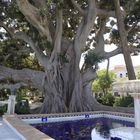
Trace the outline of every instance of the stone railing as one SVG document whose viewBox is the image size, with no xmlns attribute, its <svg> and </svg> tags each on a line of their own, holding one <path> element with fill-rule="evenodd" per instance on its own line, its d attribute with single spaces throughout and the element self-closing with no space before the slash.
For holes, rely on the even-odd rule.
<svg viewBox="0 0 140 140">
<path fill-rule="evenodd" d="M 8 115 L 16 113 L 15 112 L 16 96 L 15 95 L 10 95 L 8 100 L 2 101 L 0 101 L 0 105 L 4 105 L 7 104 L 8 105 L 7 110 L 7 114 L 10 114 Z"/>
<path fill-rule="evenodd" d="M 131 80 L 127 81 L 115 82 L 113 84 L 113 90 L 114 92 L 127 93 L 125 92 L 130 93 L 140 93 L 140 80 Z"/>
</svg>

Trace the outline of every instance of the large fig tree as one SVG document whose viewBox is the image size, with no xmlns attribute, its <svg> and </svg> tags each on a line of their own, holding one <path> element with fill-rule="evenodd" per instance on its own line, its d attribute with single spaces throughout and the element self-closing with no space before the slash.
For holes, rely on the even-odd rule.
<svg viewBox="0 0 140 140">
<path fill-rule="evenodd" d="M 0 7 L 1 13 L 1 21 L 0 23 L 2 35 L 1 33 L 1 50 L 3 57 L 1 58 L 0 73 L 0 79 L 3 83 L 7 82 L 24 83 L 24 85 L 36 88 L 43 92 L 45 98 L 42 106 L 40 110 L 41 113 L 73 112 L 100 110 L 114 110 L 113 108 L 100 105 L 96 101 L 91 95 L 91 84 L 96 76 L 96 70 L 98 62 L 103 59 L 107 59 L 122 52 L 122 48 L 120 46 L 111 52 L 105 52 L 105 43 L 104 34 L 112 30 L 105 25 L 110 20 L 110 17 L 115 17 L 114 7 L 112 9 L 112 2 L 108 1 L 106 3 L 101 1 L 91 0 L 16 0 L 8 1 L 3 0 Z M 81 69 L 79 68 L 82 52 L 85 52 L 85 62 Z M 33 65 L 23 63 L 32 56 L 32 61 Z M 114 108 L 119 112 L 120 108 Z M 7 45 L 9 47 L 6 51 Z M 129 111 L 126 108 L 125 111 Z"/>
</svg>

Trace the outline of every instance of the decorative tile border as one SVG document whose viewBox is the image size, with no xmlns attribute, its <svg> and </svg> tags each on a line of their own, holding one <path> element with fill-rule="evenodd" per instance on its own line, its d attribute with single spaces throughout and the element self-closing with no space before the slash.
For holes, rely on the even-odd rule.
<svg viewBox="0 0 140 140">
<path fill-rule="evenodd" d="M 105 118 L 112 119 L 120 121 L 123 121 L 134 122 L 134 116 L 133 114 L 121 113 L 116 112 L 100 111 L 96 111 L 94 112 L 85 112 L 69 113 L 51 114 L 38 114 L 20 115 L 6 115 L 3 117 L 5 122 L 17 133 L 21 136 L 22 140 L 54 140 L 54 139 L 41 132 L 30 125 L 27 124 L 29 124 L 42 123 L 47 121 L 48 122 L 56 122 L 69 121 L 82 119 L 101 118 Z M 47 120 L 43 121 L 43 118 Z"/>
<path fill-rule="evenodd" d="M 100 111 L 96 111 L 94 112 L 85 112 L 71 113 L 55 114 L 38 114 L 30 115 L 32 114 L 28 115 L 18 115 L 17 117 L 30 124 L 30 123 L 34 124 L 33 123 L 52 122 L 64 121 L 73 120 L 77 120 L 84 119 L 99 118 L 101 117 L 119 120 L 126 121 L 126 120 L 130 122 L 134 122 L 134 116 L 133 114 L 121 113 L 116 112 Z"/>
<path fill-rule="evenodd" d="M 52 114 L 34 114 L 20 115 L 16 115 L 18 118 L 23 119 L 30 119 L 35 118 L 46 117 L 44 116 L 52 118 L 55 117 L 62 117 L 75 116 L 79 116 L 87 114 L 92 115 L 103 114 L 107 115 L 105 114 L 116 116 L 124 116 L 132 118 L 135 116 L 133 114 L 123 113 L 116 112 L 102 111 L 96 111 L 92 112 L 80 112 L 70 113 L 66 113 Z"/>
</svg>

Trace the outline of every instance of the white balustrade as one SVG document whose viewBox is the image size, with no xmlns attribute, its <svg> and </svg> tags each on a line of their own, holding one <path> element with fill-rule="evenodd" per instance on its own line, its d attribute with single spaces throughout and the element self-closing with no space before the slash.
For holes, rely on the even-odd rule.
<svg viewBox="0 0 140 140">
<path fill-rule="evenodd" d="M 140 80 L 128 80 L 130 81 L 117 82 L 113 83 L 113 91 L 115 92 L 119 92 L 119 94 L 124 95 L 125 95 L 125 93 L 129 94 L 130 95 L 134 98 L 134 102 L 135 118 L 135 127 L 139 129 L 140 129 Z"/>
<path fill-rule="evenodd" d="M 15 112 L 16 96 L 14 95 L 10 95 L 8 100 L 2 101 L 0 101 L 0 105 L 2 106 L 6 104 L 8 104 L 7 113 L 8 114 L 14 114 Z"/>
</svg>

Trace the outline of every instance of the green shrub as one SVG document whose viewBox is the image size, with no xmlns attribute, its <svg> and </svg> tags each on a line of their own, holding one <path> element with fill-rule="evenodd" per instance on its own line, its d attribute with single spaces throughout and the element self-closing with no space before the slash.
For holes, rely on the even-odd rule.
<svg viewBox="0 0 140 140">
<path fill-rule="evenodd" d="M 126 96 L 128 97 L 116 97 L 115 100 L 114 106 L 127 107 L 133 107 L 134 106 L 134 102 L 132 97 L 130 96 Z"/>
<path fill-rule="evenodd" d="M 29 108 L 29 103 L 27 99 L 25 100 L 19 100 L 16 105 L 15 108 L 15 112 L 18 114 L 29 114 L 30 113 Z"/>
<path fill-rule="evenodd" d="M 110 93 L 106 94 L 105 96 L 99 97 L 97 99 L 98 102 L 104 105 L 113 106 L 115 100 L 114 96 Z"/>
<path fill-rule="evenodd" d="M 0 106 L 0 115 L 3 115 L 6 111 L 7 113 L 7 105 L 3 105 L 5 106 Z"/>
</svg>

